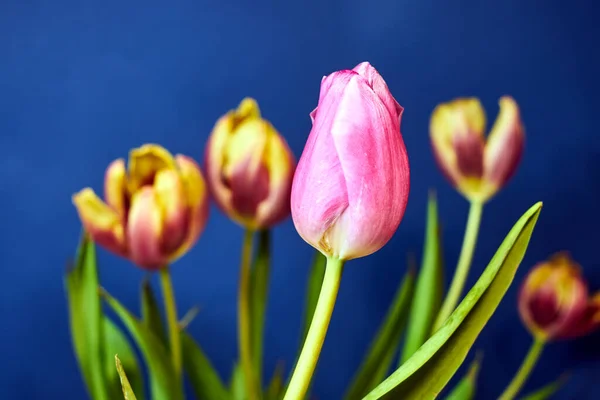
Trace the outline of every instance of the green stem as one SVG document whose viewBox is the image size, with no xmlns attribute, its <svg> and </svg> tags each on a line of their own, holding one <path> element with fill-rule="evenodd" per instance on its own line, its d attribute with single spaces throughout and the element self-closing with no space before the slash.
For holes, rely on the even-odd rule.
<svg viewBox="0 0 600 400">
<path fill-rule="evenodd" d="M 174 369 L 177 377 L 181 377 L 182 365 L 182 361 L 180 335 L 175 298 L 171 279 L 169 267 L 166 266 L 160 269 L 160 279 L 163 293 L 163 297 L 168 328 L 171 356 Z"/>
<path fill-rule="evenodd" d="M 544 340 L 539 338 L 535 338 L 527 354 L 515 376 L 498 400 L 511 400 L 515 398 L 528 378 L 531 372 L 535 366 L 541 354 L 545 344 Z"/>
<path fill-rule="evenodd" d="M 250 297 L 251 293 L 250 287 L 251 283 L 251 266 L 253 235 L 254 231 L 247 229 L 243 238 L 241 262 L 240 269 L 238 301 L 238 336 L 239 356 L 243 372 L 247 398 L 250 400 L 257 400 L 256 384 L 254 374 L 251 349 L 252 344 L 251 339 Z"/>
<path fill-rule="evenodd" d="M 344 261 L 333 258 L 328 258 L 322 285 L 318 300 L 309 330 L 300 355 L 283 400 L 299 400 L 303 399 L 307 391 L 315 369 L 330 321 L 339 288 Z"/>
<path fill-rule="evenodd" d="M 483 202 L 471 201 L 469 213 L 462 246 L 456 269 L 446 297 L 443 303 L 433 326 L 432 334 L 439 329 L 455 309 L 461 296 L 470 268 L 479 230 L 483 208 Z"/>
</svg>

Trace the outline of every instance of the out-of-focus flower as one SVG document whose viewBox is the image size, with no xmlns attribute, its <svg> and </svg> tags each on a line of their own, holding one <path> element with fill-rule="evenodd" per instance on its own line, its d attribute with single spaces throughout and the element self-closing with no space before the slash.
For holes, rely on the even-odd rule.
<svg viewBox="0 0 600 400">
<path fill-rule="evenodd" d="M 158 145 L 148 144 L 130 151 L 130 157 L 127 172 L 124 159 L 118 159 L 110 164 L 105 174 L 104 193 L 105 201 L 101 200 L 91 188 L 85 188 L 73 196 L 73 200 L 84 228 L 95 242 L 109 250 L 130 260 L 141 267 L 151 270 L 159 269 L 183 255 L 198 239 L 205 226 L 208 214 L 208 198 L 202 173 L 197 163 L 190 158 L 182 155 L 173 156 L 166 150 Z"/>
<path fill-rule="evenodd" d="M 537 264 L 529 273 L 520 290 L 519 299 L 519 310 L 522 320 L 534 336 L 546 340 L 571 338 L 584 335 L 600 327 L 600 292 L 588 298 L 588 290 L 586 282 L 581 275 L 580 266 L 571 259 L 567 253 L 562 252 L 556 254 L 545 262 Z"/>
<path fill-rule="evenodd" d="M 398 227 L 405 211 L 409 192 L 409 165 L 406 150 L 400 131 L 400 122 L 403 110 L 391 94 L 384 80 L 368 62 L 363 62 L 353 69 L 334 72 L 322 79 L 318 106 L 311 114 L 313 126 L 297 167 L 292 186 L 292 216 L 296 229 L 302 238 L 325 255 L 345 260 L 366 256 L 378 250 L 388 242 Z"/>
<path fill-rule="evenodd" d="M 294 157 L 286 142 L 269 122 L 261 117 L 258 105 L 254 99 L 245 98 L 236 110 L 230 111 L 218 120 L 207 143 L 205 158 L 208 186 L 211 194 L 218 206 L 233 220 L 249 229 L 262 229 L 270 227 L 286 218 L 290 212 L 290 193 L 295 164 Z"/>
<path fill-rule="evenodd" d="M 478 98 L 460 98 L 437 106 L 432 115 L 430 125 L 430 135 L 436 161 L 445 175 L 461 194 L 471 201 L 485 202 L 501 189 L 514 174 L 522 156 L 524 140 L 524 131 L 517 103 L 510 96 L 504 96 L 499 100 L 500 112 L 486 142 L 484 135 L 486 119 L 484 110 Z"/>
</svg>

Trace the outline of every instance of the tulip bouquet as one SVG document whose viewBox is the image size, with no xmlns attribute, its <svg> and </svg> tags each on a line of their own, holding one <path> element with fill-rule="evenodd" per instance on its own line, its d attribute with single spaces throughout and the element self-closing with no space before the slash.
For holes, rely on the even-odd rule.
<svg viewBox="0 0 600 400">
<path fill-rule="evenodd" d="M 88 188 L 72 196 L 84 230 L 77 255 L 65 278 L 74 351 L 91 399 L 125 399 L 184 400 L 184 376 L 198 400 L 294 400 L 310 398 L 311 382 L 327 332 L 344 267 L 383 248 L 399 227 L 408 201 L 410 176 L 408 157 L 399 128 L 403 111 L 379 73 L 366 61 L 349 70 L 337 71 L 323 78 L 317 107 L 310 113 L 312 129 L 297 164 L 285 140 L 261 114 L 257 103 L 250 97 L 218 120 L 207 144 L 203 169 L 190 156 L 172 155 L 159 145 L 147 144 L 131 151 L 128 165 L 122 159 L 112 162 L 105 173 L 104 201 Z M 431 118 L 430 133 L 436 160 L 449 181 L 471 203 L 463 244 L 448 292 L 442 286 L 443 256 L 435 193 L 430 192 L 421 268 L 410 266 L 372 342 L 343 399 L 436 399 L 466 359 L 476 339 L 503 298 L 524 255 L 541 209 L 541 202 L 530 207 L 515 223 L 478 279 L 466 294 L 464 288 L 474 254 L 483 207 L 513 175 L 522 154 L 524 131 L 517 104 L 510 96 L 500 99 L 500 113 L 486 141 L 484 111 L 477 99 L 459 99 L 436 107 Z M 182 315 L 177 311 L 170 266 L 197 242 L 207 221 L 209 198 L 246 232 L 242 243 L 238 303 L 238 358 L 228 383 L 217 373 L 200 345 L 186 330 L 196 311 Z M 520 314 L 534 337 L 531 350 L 500 399 L 515 399 L 546 342 L 583 335 L 600 326 L 600 294 L 590 298 L 579 267 L 563 252 L 532 270 L 520 292 Z M 263 331 L 270 265 L 270 228 L 291 215 L 299 236 L 316 250 L 308 285 L 301 348 L 289 377 L 279 367 L 267 380 L 263 376 Z M 140 312 L 128 310 L 98 282 L 95 244 L 160 277 L 164 308 L 159 305 L 149 280 L 142 281 Z M 466 375 L 446 394 L 448 399 L 472 399 L 480 361 L 477 357 Z M 556 381 L 532 395 L 537 399 L 549 397 L 562 381 Z M 106 313 L 110 308 L 119 325 Z M 146 367 L 141 367 L 138 350 Z"/>
</svg>

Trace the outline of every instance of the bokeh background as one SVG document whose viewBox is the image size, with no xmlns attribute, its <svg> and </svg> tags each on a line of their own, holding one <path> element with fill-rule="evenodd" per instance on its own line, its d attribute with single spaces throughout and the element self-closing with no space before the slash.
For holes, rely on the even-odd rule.
<svg viewBox="0 0 600 400">
<path fill-rule="evenodd" d="M 457 261 L 468 207 L 467 202 L 451 189 L 434 164 L 428 137 L 429 115 L 436 104 L 460 96 L 479 96 L 485 105 L 490 125 L 498 112 L 497 98 L 510 93 L 521 107 L 527 135 L 524 159 L 515 178 L 484 210 L 482 229 L 469 285 L 473 283 L 517 218 L 533 203 L 543 199 L 545 205 L 517 280 L 475 345 L 485 353 L 478 398 L 494 399 L 509 381 L 531 342 L 516 313 L 516 289 L 529 266 L 564 248 L 583 266 L 592 287 L 600 288 L 600 268 L 598 264 L 600 153 L 597 44 L 600 32 L 592 0 L 564 1 L 372 1 L 345 0 L 295 2 L 170 0 L 164 1 L 65 0 L 61 1 L 3 0 L 0 4 L 0 258 L 2 288 L 0 292 L 0 399 L 83 399 L 86 395 L 72 351 L 62 279 L 67 259 L 73 254 L 81 230 L 70 196 L 87 185 L 99 191 L 106 164 L 144 142 L 155 142 L 202 160 L 205 142 L 216 119 L 248 95 L 257 98 L 264 114 L 282 132 L 298 158 L 311 126 L 308 114 L 316 106 L 321 76 L 369 60 L 380 72 L 405 110 L 402 129 L 412 168 L 411 192 L 406 215 L 395 237 L 380 253 L 349 263 L 313 387 L 319 399 L 340 398 L 387 307 L 404 272 L 407 252 L 422 252 L 427 190 L 438 190 L 448 267 Z M 202 312 L 190 327 L 224 378 L 228 378 L 236 355 L 236 293 L 241 230 L 213 207 L 205 234 L 192 252 L 174 266 L 173 277 L 181 312 L 198 303 Z M 266 376 L 281 359 L 289 372 L 298 346 L 305 285 L 313 250 L 298 237 L 290 219 L 274 230 L 274 261 L 266 335 Z M 600 394 L 600 334 L 585 339 L 549 345 L 525 390 L 534 389 L 571 370 L 572 377 L 557 399 L 597 399 Z M 136 311 L 141 271 L 103 251 L 100 255 L 102 285 Z"/>
</svg>

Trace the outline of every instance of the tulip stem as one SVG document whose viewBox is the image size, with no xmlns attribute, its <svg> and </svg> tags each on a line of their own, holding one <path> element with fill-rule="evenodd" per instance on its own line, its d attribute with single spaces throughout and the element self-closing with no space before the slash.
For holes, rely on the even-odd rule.
<svg viewBox="0 0 600 400">
<path fill-rule="evenodd" d="M 527 354 L 515 376 L 498 400 L 511 400 L 515 398 L 528 378 L 531 372 L 535 366 L 543 350 L 545 343 L 544 339 L 535 338 Z"/>
<path fill-rule="evenodd" d="M 163 297 L 170 342 L 170 350 L 174 369 L 177 377 L 181 377 L 182 365 L 180 334 L 175 298 L 171 279 L 169 266 L 162 267 L 159 273 L 163 293 Z"/>
<path fill-rule="evenodd" d="M 338 293 L 344 261 L 334 258 L 328 257 L 322 285 L 319 296 L 313 316 L 304 344 L 284 398 L 284 400 L 299 400 L 304 399 L 309 386 L 318 361 L 321 349 L 324 341 Z"/>
<path fill-rule="evenodd" d="M 446 297 L 443 303 L 433 326 L 432 334 L 440 328 L 455 309 L 462 294 L 469 271 L 476 243 L 483 209 L 483 203 L 478 201 L 471 201 L 462 247 L 456 269 Z"/>
<path fill-rule="evenodd" d="M 238 305 L 238 337 L 239 355 L 242 368 L 244 375 L 244 381 L 247 399 L 252 400 L 258 400 L 258 395 L 253 368 L 251 349 L 251 330 L 250 305 L 251 265 L 253 237 L 254 231 L 247 228 L 243 240 L 239 282 Z"/>
</svg>

